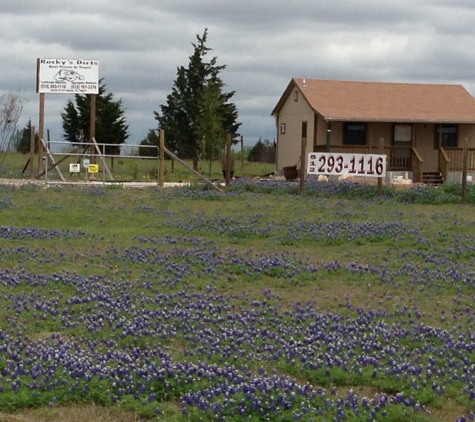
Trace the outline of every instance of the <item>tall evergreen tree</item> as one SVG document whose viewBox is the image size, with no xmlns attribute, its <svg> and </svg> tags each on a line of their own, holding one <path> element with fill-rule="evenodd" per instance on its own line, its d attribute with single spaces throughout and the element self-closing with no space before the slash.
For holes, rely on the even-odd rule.
<svg viewBox="0 0 475 422">
<path fill-rule="evenodd" d="M 99 88 L 99 92 L 96 98 L 96 103 L 95 138 L 98 143 L 113 144 L 118 146 L 109 146 L 105 147 L 105 153 L 117 155 L 120 153 L 120 145 L 124 143 L 129 136 L 128 130 L 121 99 L 115 101 L 112 93 L 106 93 L 106 86 L 101 78 Z M 64 139 L 74 144 L 82 142 L 89 137 L 90 129 L 90 95 L 82 95 L 76 94 L 74 99 L 75 103 L 70 99 L 61 114 L 64 133 Z M 85 138 L 81 138 L 81 132 Z"/>
<path fill-rule="evenodd" d="M 158 149 L 154 148 L 149 148 L 149 146 L 159 146 L 159 136 L 156 130 L 150 128 L 147 136 L 140 142 L 139 151 L 139 156 L 150 157 L 157 157 L 159 154 Z"/>
<path fill-rule="evenodd" d="M 16 136 L 16 139 L 14 143 L 14 147 L 16 151 L 22 154 L 26 154 L 30 152 L 32 123 L 30 118 L 27 124 L 20 132 L 19 137 Z M 37 131 L 35 131 L 35 154 L 38 150 L 38 145 L 39 135 Z"/>
<path fill-rule="evenodd" d="M 212 167 L 212 163 L 219 155 L 225 143 L 225 134 L 223 130 L 223 118 L 220 112 L 224 100 L 221 91 L 221 85 L 219 81 L 215 83 L 208 82 L 205 86 L 202 92 L 202 112 L 197 118 L 195 132 L 196 138 L 199 143 L 200 158 L 206 158 L 209 162 L 209 177 L 211 177 Z"/>
<path fill-rule="evenodd" d="M 189 64 L 187 68 L 180 66 L 177 70 L 177 77 L 172 88 L 172 92 L 168 95 L 166 104 L 160 106 L 160 112 L 154 111 L 155 117 L 159 124 L 159 128 L 164 129 L 166 133 L 167 147 L 177 151 L 179 155 L 189 158 L 193 158 L 195 170 L 197 167 L 198 158 L 202 155 L 202 139 L 197 138 L 197 133 L 199 133 L 200 117 L 203 113 L 208 96 L 203 94 L 206 86 L 220 86 L 220 97 L 219 106 L 216 110 L 220 117 L 223 133 L 236 133 L 240 125 L 237 121 L 238 114 L 236 105 L 230 101 L 236 92 L 223 93 L 221 89 L 224 85 L 219 76 L 220 72 L 225 69 L 226 65 L 217 65 L 217 57 L 213 57 L 209 61 L 205 61 L 207 55 L 212 49 L 206 46 L 208 32 L 206 28 L 202 36 L 197 35 L 197 44 L 192 43 L 194 49 L 193 53 L 189 58 Z"/>
</svg>

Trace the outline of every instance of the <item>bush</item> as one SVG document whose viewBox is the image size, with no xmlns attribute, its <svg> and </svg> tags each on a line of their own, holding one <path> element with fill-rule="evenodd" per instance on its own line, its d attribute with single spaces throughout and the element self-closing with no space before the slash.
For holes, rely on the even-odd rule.
<svg viewBox="0 0 475 422">
<path fill-rule="evenodd" d="M 256 144 L 250 149 L 247 160 L 250 162 L 275 163 L 276 159 L 276 142 L 271 142 L 270 140 L 266 139 L 259 138 Z"/>
</svg>

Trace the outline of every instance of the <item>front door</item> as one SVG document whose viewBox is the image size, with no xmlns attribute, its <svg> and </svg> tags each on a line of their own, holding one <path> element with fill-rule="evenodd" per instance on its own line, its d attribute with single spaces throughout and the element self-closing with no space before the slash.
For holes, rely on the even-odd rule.
<svg viewBox="0 0 475 422">
<path fill-rule="evenodd" d="M 393 171 L 402 171 L 411 170 L 411 157 L 412 151 L 411 151 L 413 140 L 412 138 L 413 128 L 411 124 L 395 124 L 393 128 L 393 136 L 390 166 Z"/>
</svg>

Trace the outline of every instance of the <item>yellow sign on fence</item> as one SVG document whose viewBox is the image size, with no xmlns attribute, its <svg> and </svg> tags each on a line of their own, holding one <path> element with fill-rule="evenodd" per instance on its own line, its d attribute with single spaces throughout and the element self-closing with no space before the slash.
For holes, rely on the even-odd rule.
<svg viewBox="0 0 475 422">
<path fill-rule="evenodd" d="M 97 164 L 90 164 L 88 168 L 88 173 L 98 173 L 99 169 L 99 165 Z"/>
</svg>

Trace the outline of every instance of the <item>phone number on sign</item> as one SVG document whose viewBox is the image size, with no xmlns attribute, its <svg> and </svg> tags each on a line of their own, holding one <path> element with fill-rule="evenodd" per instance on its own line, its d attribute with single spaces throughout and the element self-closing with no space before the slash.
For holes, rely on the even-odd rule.
<svg viewBox="0 0 475 422">
<path fill-rule="evenodd" d="M 374 177 L 384 177 L 386 173 L 386 155 L 365 154 L 327 153 L 310 153 L 308 156 L 307 174 L 330 175 L 347 175 Z"/>
</svg>

